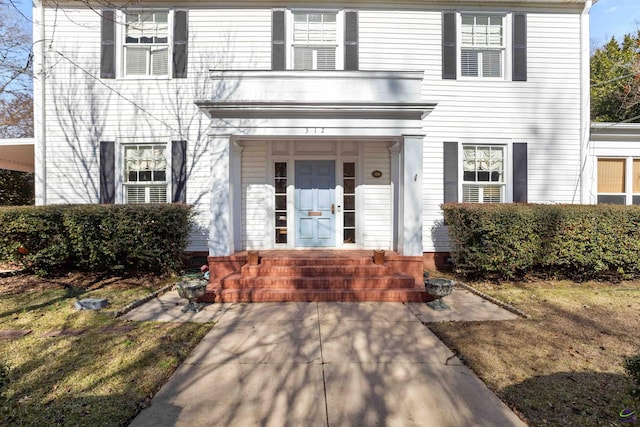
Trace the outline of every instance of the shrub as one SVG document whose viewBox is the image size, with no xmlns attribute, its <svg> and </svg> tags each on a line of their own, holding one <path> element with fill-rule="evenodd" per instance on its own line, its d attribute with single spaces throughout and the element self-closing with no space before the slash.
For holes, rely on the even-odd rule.
<svg viewBox="0 0 640 427">
<path fill-rule="evenodd" d="M 18 262 L 25 267 L 42 274 L 47 272 L 66 267 L 69 261 L 68 250 L 68 240 L 62 222 L 62 207 L 58 206 L 32 207 L 6 207 L 0 208 L 0 259 Z"/>
<path fill-rule="evenodd" d="M 123 268 L 164 273 L 177 270 L 181 267 L 181 256 L 187 246 L 189 233 L 192 223 L 192 212 L 189 206 L 170 204 L 152 205 L 80 205 L 14 208 L 0 209 L 0 258 L 22 263 L 24 267 L 43 274 L 70 267 L 86 271 L 107 271 L 117 268 Z"/>
<path fill-rule="evenodd" d="M 585 205 L 552 205 L 510 204 L 488 205 L 447 204 L 443 206 L 452 246 L 452 258 L 458 271 L 468 276 L 501 279 L 513 279 L 529 274 L 542 274 L 581 280 L 604 278 L 615 279 L 638 277 L 640 271 L 640 208 L 631 206 Z"/>
<path fill-rule="evenodd" d="M 633 356 L 625 359 L 625 370 L 628 375 L 630 375 L 633 380 L 635 385 L 635 390 L 632 392 L 636 395 L 640 395 L 640 354 Z"/>
</svg>

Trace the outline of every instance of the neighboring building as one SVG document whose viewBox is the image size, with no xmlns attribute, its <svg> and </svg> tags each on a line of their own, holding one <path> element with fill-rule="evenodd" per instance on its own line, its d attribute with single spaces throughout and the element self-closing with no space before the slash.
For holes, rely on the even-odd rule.
<svg viewBox="0 0 640 427">
<path fill-rule="evenodd" d="M 314 1 L 286 2 L 225 1 L 124 3 L 121 10 L 60 1 L 51 6 L 34 2 L 37 204 L 183 202 L 195 205 L 199 220 L 189 250 L 225 258 L 243 250 L 308 248 L 385 249 L 429 259 L 450 249 L 440 207 L 443 202 L 537 202 L 590 203 L 591 183 L 581 181 L 581 167 L 587 163 L 589 131 L 589 0 L 398 1 L 367 2 L 356 0 L 342 3 Z"/>
<path fill-rule="evenodd" d="M 590 185 L 589 191 L 584 202 L 591 204 L 607 204 L 640 205 L 640 123 L 592 123 L 591 128 L 591 136 L 588 151 L 588 159 L 583 176 Z"/>
</svg>

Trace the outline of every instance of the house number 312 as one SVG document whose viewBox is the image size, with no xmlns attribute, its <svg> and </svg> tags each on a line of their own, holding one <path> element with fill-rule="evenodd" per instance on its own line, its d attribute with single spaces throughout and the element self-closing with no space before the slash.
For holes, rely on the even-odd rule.
<svg viewBox="0 0 640 427">
<path fill-rule="evenodd" d="M 306 128 L 306 133 L 309 134 L 323 134 L 325 129 L 323 128 Z"/>
</svg>

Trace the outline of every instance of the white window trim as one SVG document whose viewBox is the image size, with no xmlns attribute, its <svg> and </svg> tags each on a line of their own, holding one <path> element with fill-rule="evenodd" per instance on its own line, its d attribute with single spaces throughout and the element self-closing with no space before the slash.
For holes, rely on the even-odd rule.
<svg viewBox="0 0 640 427">
<path fill-rule="evenodd" d="M 327 8 L 316 9 L 302 8 L 286 9 L 286 23 L 285 27 L 286 31 L 286 66 L 287 70 L 293 70 L 293 44 L 294 13 L 336 13 L 336 41 L 337 45 L 335 62 L 337 71 L 344 70 L 344 28 L 345 24 L 344 11 L 342 10 Z"/>
<path fill-rule="evenodd" d="M 640 159 L 640 156 L 612 156 L 602 155 L 600 156 L 596 156 L 595 167 L 595 174 L 596 178 L 595 183 L 595 191 L 596 197 L 595 202 L 597 205 L 599 196 L 625 196 L 625 205 L 633 205 L 633 196 L 640 196 L 640 193 L 633 193 L 633 159 Z M 604 160 L 608 159 L 612 159 L 616 160 L 623 159 L 625 160 L 625 193 L 614 193 L 598 192 L 598 184 L 599 180 L 598 171 L 598 161 L 602 159 Z"/>
<path fill-rule="evenodd" d="M 456 13 L 456 49 L 457 75 L 459 80 L 484 81 L 512 81 L 512 40 L 513 36 L 512 19 L 512 13 L 503 11 L 482 11 L 464 10 Z M 484 77 L 462 76 L 462 63 L 461 59 L 462 55 L 462 15 L 469 15 L 502 16 L 504 29 L 502 75 L 501 77 Z"/>
<path fill-rule="evenodd" d="M 143 9 L 137 8 L 132 8 L 125 10 L 118 10 L 116 17 L 116 34 L 116 75 L 118 79 L 129 80 L 168 80 L 172 78 L 173 74 L 173 29 L 174 9 L 169 9 L 160 7 L 156 7 Z M 168 27 L 168 37 L 167 41 L 168 47 L 168 56 L 167 75 L 135 75 L 127 76 L 125 70 L 125 55 L 126 23 L 126 12 L 136 13 L 141 11 L 168 11 L 167 23 Z"/>
<path fill-rule="evenodd" d="M 507 140 L 506 139 L 463 139 L 458 142 L 458 202 L 462 203 L 464 198 L 463 189 L 464 184 L 473 185 L 473 183 L 467 183 L 463 181 L 464 173 L 464 146 L 491 146 L 502 147 L 504 151 L 504 183 L 498 185 L 503 185 L 504 191 L 504 199 L 502 203 L 513 203 L 513 171 L 512 148 L 512 140 Z M 490 182 L 485 185 L 497 185 Z"/>
<path fill-rule="evenodd" d="M 116 191 L 115 204 L 127 204 L 126 195 L 126 188 L 127 184 L 124 178 L 125 170 L 125 147 L 133 145 L 165 145 L 166 167 L 167 203 L 171 203 L 173 194 L 172 163 L 172 143 L 168 140 L 160 140 L 152 138 L 117 138 L 116 143 L 117 148 L 115 151 L 115 164 L 114 168 Z"/>
</svg>

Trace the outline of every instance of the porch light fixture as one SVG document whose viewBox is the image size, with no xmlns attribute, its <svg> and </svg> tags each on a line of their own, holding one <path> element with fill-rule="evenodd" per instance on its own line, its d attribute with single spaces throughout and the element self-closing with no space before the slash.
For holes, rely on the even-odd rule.
<svg viewBox="0 0 640 427">
<path fill-rule="evenodd" d="M 378 178 L 382 177 L 383 174 L 382 173 L 380 170 L 373 170 L 371 174 L 373 178 Z"/>
</svg>

